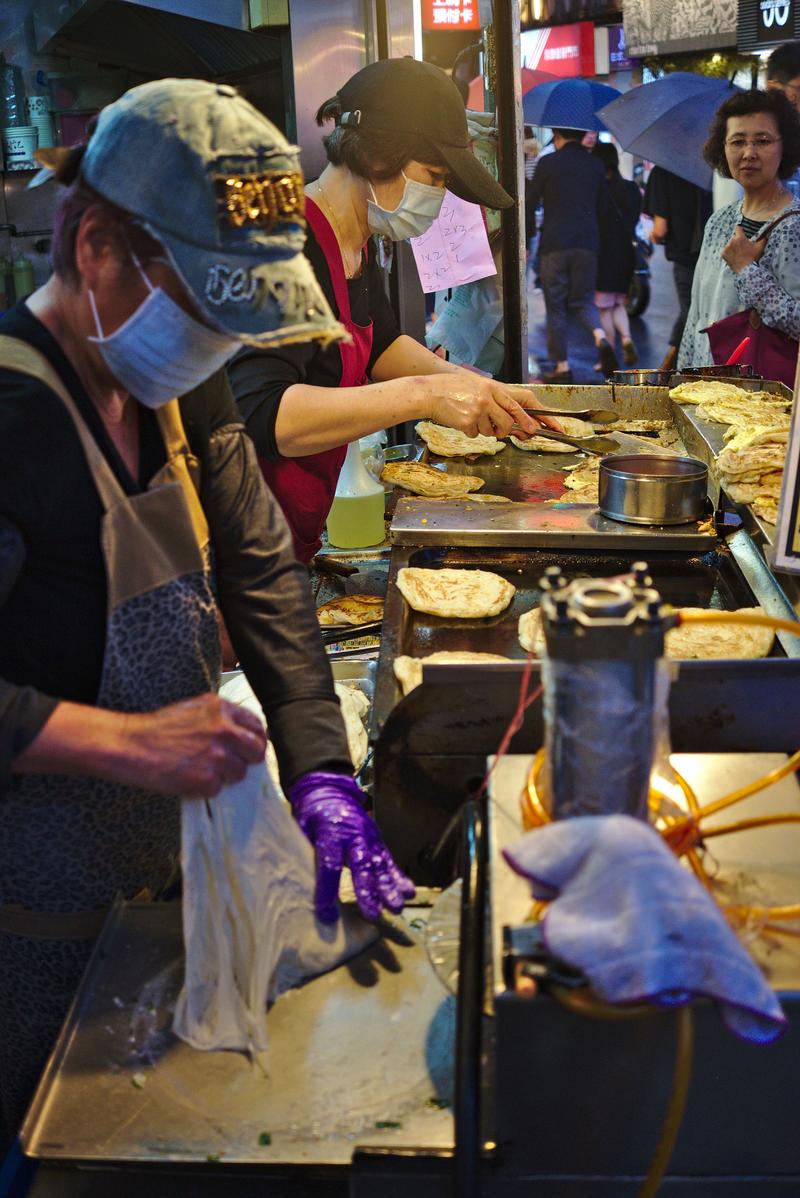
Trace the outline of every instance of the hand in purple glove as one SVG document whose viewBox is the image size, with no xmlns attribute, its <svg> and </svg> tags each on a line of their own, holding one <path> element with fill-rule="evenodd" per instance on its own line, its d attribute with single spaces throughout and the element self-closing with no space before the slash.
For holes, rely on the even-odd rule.
<svg viewBox="0 0 800 1198">
<path fill-rule="evenodd" d="M 297 822 L 315 848 L 317 879 L 315 899 L 316 915 L 324 923 L 335 923 L 338 918 L 337 899 L 342 868 L 347 865 L 351 871 L 357 901 L 362 914 L 369 919 L 378 919 L 384 906 L 396 914 L 415 893 L 414 886 L 397 867 L 381 839 L 376 825 L 363 807 L 363 792 L 351 776 L 330 772 L 311 772 L 298 779 L 286 792 Z"/>
</svg>

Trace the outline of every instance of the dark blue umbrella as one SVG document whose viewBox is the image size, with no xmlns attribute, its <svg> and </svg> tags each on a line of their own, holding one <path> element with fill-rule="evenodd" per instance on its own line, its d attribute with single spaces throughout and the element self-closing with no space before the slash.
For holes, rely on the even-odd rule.
<svg viewBox="0 0 800 1198">
<path fill-rule="evenodd" d="M 600 117 L 625 150 L 643 157 L 707 190 L 712 187 L 713 171 L 703 158 L 702 151 L 714 114 L 721 103 L 739 90 L 727 81 L 685 72 L 675 72 L 652 82 L 635 87 L 600 111 Z"/>
<path fill-rule="evenodd" d="M 600 131 L 606 127 L 596 114 L 597 110 L 619 97 L 621 92 L 611 86 L 592 82 L 582 79 L 564 79 L 537 85 L 523 96 L 523 108 L 524 118 L 527 123 L 552 128 L 563 128 Z"/>
</svg>

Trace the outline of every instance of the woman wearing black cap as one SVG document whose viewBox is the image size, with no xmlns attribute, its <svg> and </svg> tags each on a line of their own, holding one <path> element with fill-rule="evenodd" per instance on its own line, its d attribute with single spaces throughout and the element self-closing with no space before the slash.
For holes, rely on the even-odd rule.
<svg viewBox="0 0 800 1198">
<path fill-rule="evenodd" d="M 335 313 L 351 334 L 352 343 L 326 347 L 299 345 L 276 350 L 245 350 L 228 366 L 234 392 L 258 452 L 264 474 L 290 522 L 298 557 L 307 562 L 317 550 L 348 443 L 375 431 L 409 420 L 428 419 L 474 434 L 507 435 L 515 423 L 530 434 L 537 427 L 504 385 L 450 364 L 398 330 L 369 239 L 373 233 L 397 241 L 424 234 L 439 212 L 446 187 L 462 198 L 494 208 L 508 207 L 513 201 L 470 151 L 463 103 L 453 82 L 437 67 L 408 58 L 378 61 L 360 71 L 317 111 L 318 124 L 335 120 L 335 128 L 324 140 L 329 162 L 319 179 L 306 187 L 308 234 L 305 252 Z"/>
</svg>

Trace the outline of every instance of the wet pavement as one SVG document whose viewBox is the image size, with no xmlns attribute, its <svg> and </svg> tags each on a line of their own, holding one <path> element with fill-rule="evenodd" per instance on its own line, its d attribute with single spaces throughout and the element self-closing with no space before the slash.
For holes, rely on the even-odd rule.
<svg viewBox="0 0 800 1198">
<path fill-rule="evenodd" d="M 657 247 L 650 260 L 651 278 L 651 300 L 643 316 L 631 321 L 631 333 L 639 355 L 638 365 L 644 367 L 656 367 L 662 362 L 667 350 L 669 336 L 678 308 L 672 275 L 672 266 L 664 259 L 663 247 Z M 534 289 L 532 276 L 529 272 L 528 300 L 529 306 L 529 358 L 531 379 L 552 368 L 547 356 L 544 300 L 541 290 Z M 596 383 L 601 381 L 601 376 L 592 369 L 597 359 L 593 339 L 575 322 L 570 320 L 568 334 L 569 358 L 575 383 Z M 621 352 L 618 340 L 617 351 L 622 367 Z"/>
</svg>

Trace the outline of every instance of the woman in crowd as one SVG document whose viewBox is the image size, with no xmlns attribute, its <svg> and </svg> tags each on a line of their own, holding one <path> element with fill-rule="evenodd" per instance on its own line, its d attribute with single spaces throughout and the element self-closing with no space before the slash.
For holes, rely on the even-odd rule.
<svg viewBox="0 0 800 1198">
<path fill-rule="evenodd" d="M 713 360 L 706 329 L 715 322 L 740 311 L 754 308 L 766 325 L 796 338 L 800 335 L 800 207 L 782 181 L 790 177 L 800 163 L 800 117 L 782 92 L 754 90 L 735 94 L 718 108 L 704 151 L 706 160 L 725 177 L 736 179 L 745 192 L 743 198 L 718 210 L 708 221 L 693 281 L 691 302 L 678 357 L 678 367 L 711 365 Z M 799 214 L 780 221 L 766 241 L 758 239 L 776 218 L 796 210 Z"/>
<path fill-rule="evenodd" d="M 352 335 L 351 343 L 338 346 L 298 345 L 276 350 L 246 349 L 228 366 L 232 387 L 269 484 L 287 515 L 299 560 L 308 561 L 318 547 L 348 442 L 403 421 L 426 419 L 463 430 L 467 434 L 507 435 L 516 423 L 525 437 L 537 427 L 504 385 L 452 365 L 398 330 L 369 238 L 372 233 L 396 242 L 425 233 L 439 213 L 446 187 L 463 198 L 496 209 L 510 205 L 510 197 L 470 152 L 464 106 L 454 83 L 437 67 L 408 58 L 378 61 L 357 73 L 318 111 L 318 122 L 334 121 L 335 127 L 325 141 L 328 164 L 319 179 L 306 187 L 309 233 L 305 251 L 336 315 Z"/>
<path fill-rule="evenodd" d="M 285 520 L 266 488 L 220 367 L 243 344 L 338 333 L 302 252 L 302 181 L 295 152 L 269 122 L 229 87 L 191 80 L 164 80 L 137 87 L 104 110 L 86 149 L 62 152 L 56 175 L 66 185 L 55 222 L 52 278 L 0 322 L 0 1096 L 0 1151 L 19 1124 L 107 912 L 116 896 L 159 895 L 174 874 L 179 856 L 179 796 L 211 797 L 264 756 L 265 740 L 259 720 L 219 698 L 218 607 L 268 721 L 285 791 L 300 825 L 315 845 L 325 894 L 316 898 L 320 919 L 335 919 L 336 869 L 349 862 L 362 909 L 373 918 L 384 904 L 397 911 L 409 892 L 363 808 L 304 570 L 295 561 Z M 190 241 L 185 240 L 186 211 L 194 213 Z"/>
<path fill-rule="evenodd" d="M 609 345 L 615 348 L 617 332 L 621 340 L 623 359 L 626 365 L 631 366 L 637 362 L 637 352 L 631 336 L 627 307 L 628 294 L 635 265 L 634 241 L 642 203 L 641 193 L 636 183 L 625 179 L 620 174 L 617 148 L 609 142 L 598 141 L 592 153 L 603 163 L 608 183 L 608 200 L 600 215 L 600 244 L 595 302 L 599 312 L 601 324 Z"/>
</svg>

